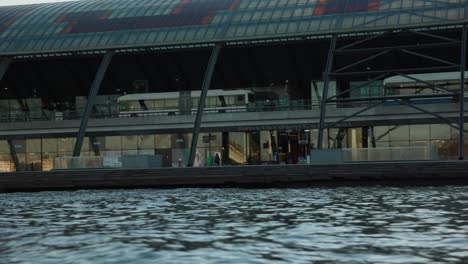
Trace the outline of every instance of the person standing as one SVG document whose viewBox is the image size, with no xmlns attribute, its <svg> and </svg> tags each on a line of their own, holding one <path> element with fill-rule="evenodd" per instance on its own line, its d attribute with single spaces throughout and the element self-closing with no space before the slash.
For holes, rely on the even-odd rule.
<svg viewBox="0 0 468 264">
<path fill-rule="evenodd" d="M 218 166 L 220 165 L 220 158 L 218 153 L 216 153 L 214 161 L 215 161 L 215 165 Z"/>
</svg>

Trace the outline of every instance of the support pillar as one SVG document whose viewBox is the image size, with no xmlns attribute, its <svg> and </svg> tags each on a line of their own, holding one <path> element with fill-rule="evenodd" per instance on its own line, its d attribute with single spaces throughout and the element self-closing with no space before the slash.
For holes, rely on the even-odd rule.
<svg viewBox="0 0 468 264">
<path fill-rule="evenodd" d="M 95 99 L 100 87 L 110 63 L 114 54 L 114 51 L 108 51 L 105 55 L 101 62 L 94 80 L 92 84 L 91 89 L 88 96 L 86 105 L 80 125 L 73 154 L 74 157 L 79 157 L 81 153 L 82 146 L 87 127 L 87 124 L 93 108 Z"/>
<path fill-rule="evenodd" d="M 10 156 L 15 166 L 15 170 L 18 171 L 22 170 L 19 165 L 19 161 L 15 146 L 13 140 L 9 139 L 7 141 L 9 146 L 10 152 Z"/>
<path fill-rule="evenodd" d="M 459 115 L 460 115 L 459 120 L 459 160 L 464 160 L 464 101 L 465 95 L 464 89 L 465 83 L 465 70 L 467 38 L 467 30 L 466 26 L 463 26 L 462 37 L 461 49 L 460 70 L 460 80 L 459 101 L 460 105 L 459 106 L 460 110 Z"/>
<path fill-rule="evenodd" d="M 6 57 L 8 58 L 3 58 L 0 63 L 0 80 L 2 80 L 5 74 L 9 68 L 10 65 L 13 60 L 11 57 Z"/>
<path fill-rule="evenodd" d="M 326 110 L 326 104 L 328 99 L 329 77 L 333 66 L 334 52 L 336 45 L 336 35 L 333 35 L 332 40 L 331 38 L 328 54 L 326 66 L 325 71 L 323 74 L 324 85 L 323 90 L 320 107 L 320 120 L 319 125 L 318 136 L 317 149 L 322 149 L 323 139 L 323 131 L 325 122 Z"/>
<path fill-rule="evenodd" d="M 222 44 L 216 44 L 212 51 L 208 64 L 203 83 L 197 113 L 196 115 L 195 126 L 193 130 L 193 135 L 192 139 L 188 164 L 189 167 L 192 167 L 194 162 L 201 123 L 203 112 L 205 106 L 205 102 L 208 90 L 211 83 L 212 78 L 213 74 L 222 46 Z"/>
</svg>

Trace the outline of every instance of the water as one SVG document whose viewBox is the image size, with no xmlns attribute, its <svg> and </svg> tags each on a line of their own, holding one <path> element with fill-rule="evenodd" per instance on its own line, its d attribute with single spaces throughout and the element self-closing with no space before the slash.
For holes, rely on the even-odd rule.
<svg viewBox="0 0 468 264">
<path fill-rule="evenodd" d="M 468 187 L 450 187 L 406 188 L 372 187 L 244 190 L 240 189 L 123 190 L 0 194 L 0 263 L 280 263 L 468 263 Z"/>
</svg>

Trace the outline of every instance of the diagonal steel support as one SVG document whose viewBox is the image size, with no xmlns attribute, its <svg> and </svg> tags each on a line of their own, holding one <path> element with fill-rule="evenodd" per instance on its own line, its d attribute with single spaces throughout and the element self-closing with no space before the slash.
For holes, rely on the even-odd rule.
<svg viewBox="0 0 468 264">
<path fill-rule="evenodd" d="M 393 69 L 391 70 L 395 72 L 416 73 L 440 72 L 449 71 L 458 71 L 459 69 L 459 65 L 455 66 L 447 66 L 431 67 L 419 68 L 397 69 Z M 372 71 L 369 71 L 351 72 L 333 73 L 335 72 L 330 73 L 331 76 L 336 77 L 357 76 L 366 76 L 380 74 L 385 73 L 390 71 L 388 70 L 376 70 Z"/>
<path fill-rule="evenodd" d="M 443 121 L 450 126 L 456 129 L 460 129 L 459 127 L 453 124 L 453 123 L 457 122 L 455 121 L 450 119 L 442 116 L 436 113 L 432 112 L 420 107 L 414 105 L 403 100 L 401 100 L 395 99 L 395 101 L 403 105 L 405 105 L 412 108 L 422 112 L 433 116 L 438 118 Z M 464 132 L 468 132 L 468 131 L 466 131 Z"/>
<path fill-rule="evenodd" d="M 333 68 L 334 52 L 336 45 L 336 39 L 338 38 L 334 34 L 331 40 L 328 53 L 326 66 L 324 74 L 323 73 L 324 84 L 321 103 L 320 106 L 320 120 L 319 125 L 318 136 L 317 149 L 322 149 L 323 139 L 323 131 L 325 123 L 326 115 L 326 107 L 328 95 L 329 81 L 330 74 Z"/>
<path fill-rule="evenodd" d="M 367 111 L 380 105 L 384 103 L 387 100 L 382 100 L 382 101 L 364 108 L 354 113 L 339 120 L 331 124 L 327 125 L 327 128 L 333 127 L 340 123 L 341 123 L 349 119 Z"/>
<path fill-rule="evenodd" d="M 459 117 L 459 156 L 459 160 L 464 160 L 464 102 L 465 92 L 464 88 L 465 84 L 465 69 L 466 57 L 467 35 L 467 29 L 465 24 L 462 30 L 462 37 L 460 65 L 460 80 L 459 103 L 459 110 L 460 108 Z"/>
<path fill-rule="evenodd" d="M 387 46 L 368 48 L 346 49 L 348 50 L 336 50 L 335 53 L 336 55 L 347 54 L 363 53 L 376 52 L 384 50 L 392 49 L 399 50 L 403 49 L 408 50 L 421 50 L 431 48 L 442 48 L 459 47 L 461 42 L 460 41 L 458 42 L 442 42 L 427 44 L 409 45 L 391 46 Z"/>
<path fill-rule="evenodd" d="M 383 100 L 402 99 L 410 100 L 413 99 L 417 99 L 438 98 L 436 99 L 445 98 L 452 98 L 457 95 L 453 93 L 447 93 L 443 94 L 434 94 L 402 95 L 395 95 L 379 96 L 361 97 L 349 98 L 345 98 L 333 100 L 328 100 L 328 102 L 356 102 L 377 101 Z"/>
<path fill-rule="evenodd" d="M 188 166 L 192 167 L 194 162 L 198 140 L 199 135 L 202 116 L 209 87 L 210 87 L 215 67 L 223 44 L 216 44 L 212 51 L 205 74 L 204 81 L 203 79 L 202 89 L 199 102 L 195 123 L 191 145 L 189 158 L 188 162 Z"/>
<path fill-rule="evenodd" d="M 2 80 L 7 71 L 8 71 L 9 67 L 13 60 L 11 57 L 5 57 L 7 58 L 3 58 L 0 63 L 0 80 Z"/>
<path fill-rule="evenodd" d="M 392 73 L 390 71 L 389 73 L 385 73 L 374 78 L 356 87 L 351 88 L 344 91 L 334 96 L 328 98 L 327 100 L 331 100 L 335 98 L 337 98 L 348 93 L 362 88 L 367 86 L 372 83 L 376 81 L 386 77 Z"/>
<path fill-rule="evenodd" d="M 454 93 L 454 92 L 447 89 L 443 87 L 438 85 L 432 84 L 428 82 L 414 77 L 406 74 L 400 73 L 397 72 L 396 74 L 398 75 L 414 81 L 417 82 L 427 85 L 427 88 L 432 88 L 441 91 L 449 93 Z"/>
<path fill-rule="evenodd" d="M 81 153 L 82 146 L 87 127 L 87 124 L 93 108 L 95 99 L 108 68 L 114 55 L 114 51 L 108 51 L 103 58 L 101 62 L 90 90 L 87 101 L 85 109 L 80 125 L 75 145 L 73 155 L 75 157 L 79 157 Z"/>
<path fill-rule="evenodd" d="M 365 43 L 370 41 L 384 36 L 390 34 L 390 32 L 385 32 L 375 35 L 373 35 L 364 39 L 360 40 L 344 46 L 338 48 L 335 50 L 340 52 L 348 49 L 352 47 L 356 46 L 360 44 Z"/>
<path fill-rule="evenodd" d="M 383 51 L 366 58 L 353 63 L 344 67 L 335 70 L 335 73 L 338 73 L 343 72 L 343 71 L 356 66 L 372 60 L 376 58 L 380 57 L 393 51 L 390 48 L 389 50 L 385 50 Z"/>
<path fill-rule="evenodd" d="M 404 49 L 399 49 L 399 51 L 400 51 L 407 54 L 422 58 L 438 62 L 448 65 L 453 66 L 458 66 L 458 64 L 445 60 L 441 59 L 431 56 L 423 54 L 417 52 L 411 51 Z"/>
<path fill-rule="evenodd" d="M 459 43 L 459 40 L 457 39 L 450 38 L 433 34 L 425 32 L 420 31 L 416 31 L 412 30 L 410 32 L 414 33 L 414 34 L 428 37 L 437 39 L 446 41 L 448 42 Z"/>
</svg>

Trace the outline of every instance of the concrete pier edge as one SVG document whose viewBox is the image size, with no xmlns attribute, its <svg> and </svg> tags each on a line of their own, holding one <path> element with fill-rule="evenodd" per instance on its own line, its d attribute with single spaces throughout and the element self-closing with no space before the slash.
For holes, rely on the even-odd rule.
<svg viewBox="0 0 468 264">
<path fill-rule="evenodd" d="M 420 185 L 437 185 L 468 184 L 468 161 L 410 161 L 406 162 L 376 162 L 312 165 L 276 165 L 211 167 L 193 168 L 118 169 L 74 170 L 61 170 L 46 172 L 35 171 L 24 172 L 4 173 L 0 174 L 0 192 L 22 192 L 75 190 L 88 189 L 170 188 L 201 187 L 230 187 L 253 188 L 288 187 L 331 186 L 387 185 L 409 186 Z"/>
</svg>

